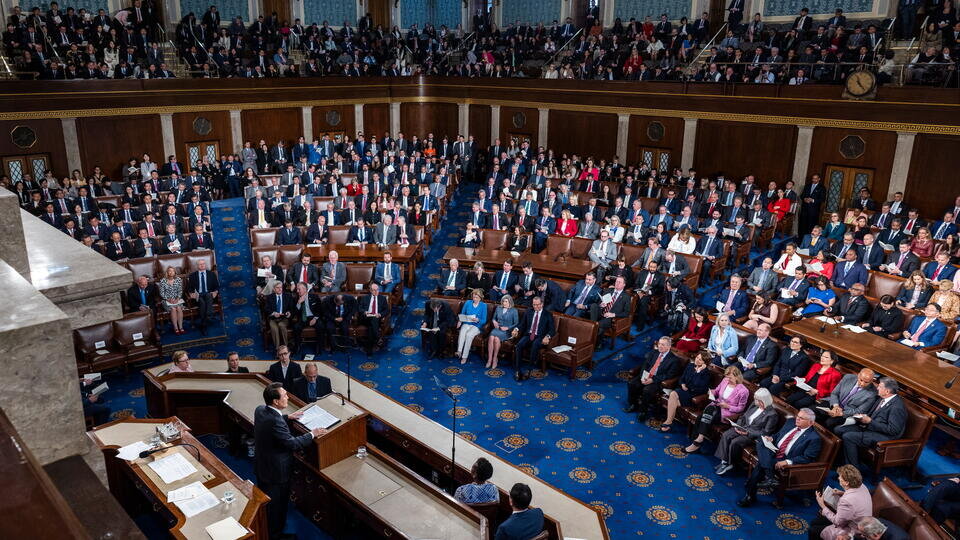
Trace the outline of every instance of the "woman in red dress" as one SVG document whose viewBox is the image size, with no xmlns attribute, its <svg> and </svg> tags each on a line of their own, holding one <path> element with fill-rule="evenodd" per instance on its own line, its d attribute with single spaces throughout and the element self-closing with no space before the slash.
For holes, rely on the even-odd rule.
<svg viewBox="0 0 960 540">
<path fill-rule="evenodd" d="M 557 221 L 556 232 L 557 234 L 565 237 L 572 237 L 576 236 L 578 229 L 577 220 L 573 219 L 572 215 L 569 209 L 565 209 L 561 211 L 561 218 Z"/>
<path fill-rule="evenodd" d="M 789 213 L 791 206 L 791 200 L 785 197 L 785 193 L 783 189 L 778 189 L 776 193 L 776 200 L 771 200 L 768 204 L 768 210 L 772 213 L 777 215 L 778 221 L 782 221 L 785 216 Z"/>
<path fill-rule="evenodd" d="M 699 307 L 694 309 L 687 328 L 681 337 L 675 344 L 676 349 L 691 354 L 696 351 L 701 349 L 708 340 L 713 324 L 708 318 L 705 310 Z"/>
</svg>

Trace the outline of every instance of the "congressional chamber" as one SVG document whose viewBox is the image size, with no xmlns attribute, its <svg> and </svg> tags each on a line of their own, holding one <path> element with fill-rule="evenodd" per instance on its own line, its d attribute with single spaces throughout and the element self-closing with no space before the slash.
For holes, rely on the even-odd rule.
<svg viewBox="0 0 960 540">
<path fill-rule="evenodd" d="M 0 463 L 18 496 L 2 509 L 0 536 L 130 538 L 607 540 L 626 537 L 697 538 L 949 539 L 960 536 L 960 385 L 960 181 L 960 125 L 957 62 L 960 27 L 952 2 L 710 2 L 402 0 L 219 3 L 125 1 L 6 6 L 0 78 L 0 271 L 8 294 L 0 336 L 10 367 L 0 382 Z"/>
</svg>

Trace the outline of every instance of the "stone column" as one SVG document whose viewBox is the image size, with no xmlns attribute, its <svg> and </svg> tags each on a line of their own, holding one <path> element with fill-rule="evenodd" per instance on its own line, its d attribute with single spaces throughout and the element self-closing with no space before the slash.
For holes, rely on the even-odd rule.
<svg viewBox="0 0 960 540">
<path fill-rule="evenodd" d="M 354 104 L 354 114 L 355 132 L 358 133 L 364 132 L 364 106 L 361 102 L 361 104 Z M 365 138 L 369 141 L 369 135 Z"/>
<path fill-rule="evenodd" d="M 391 102 L 389 110 L 390 112 L 390 127 L 391 135 L 395 137 L 401 130 L 400 102 Z"/>
<path fill-rule="evenodd" d="M 176 146 L 173 128 L 172 118 L 172 114 L 160 114 L 161 124 L 161 129 L 164 152 L 163 160 L 160 162 L 166 162 L 169 155 L 176 155 Z"/>
<path fill-rule="evenodd" d="M 620 163 L 625 163 L 627 159 L 629 134 L 630 114 L 618 114 L 618 125 L 617 138 L 616 155 L 619 157 Z"/>
<path fill-rule="evenodd" d="M 905 191 L 907 179 L 910 168 L 914 144 L 917 134 L 913 132 L 898 132 L 897 137 L 897 143 L 888 188 L 888 193 L 885 200 L 893 200 L 893 193 Z"/>
<path fill-rule="evenodd" d="M 546 108 L 538 108 L 538 145 L 547 148 L 548 146 L 548 133 L 549 113 L 550 109 Z"/>
<path fill-rule="evenodd" d="M 313 140 L 313 125 L 312 121 L 313 115 L 313 106 L 301 106 L 302 120 L 302 133 L 308 144 Z"/>
<path fill-rule="evenodd" d="M 490 139 L 491 145 L 496 139 L 500 138 L 500 119 L 501 109 L 499 105 L 491 105 L 491 122 Z"/>
<path fill-rule="evenodd" d="M 696 118 L 684 118 L 684 128 L 682 144 L 681 159 L 681 168 L 684 172 L 693 167 L 696 141 L 696 136 L 698 121 Z"/>
<path fill-rule="evenodd" d="M 458 103 L 458 133 L 463 135 L 466 138 L 470 134 L 469 115 L 469 104 L 463 103 Z"/>
<path fill-rule="evenodd" d="M 30 280 L 30 269 L 22 221 L 19 217 L 21 213 L 17 197 L 10 190 L 0 190 L 0 214 L 6 217 L 0 221 L 0 238 L 4 238 L 0 245 L 0 260 L 4 261 L 25 279 Z M 71 171 L 75 167 L 71 166 Z"/>
<path fill-rule="evenodd" d="M 812 143 L 812 139 L 814 127 L 810 126 L 798 126 L 798 133 L 792 178 L 795 183 L 795 188 L 798 194 L 801 193 L 805 184 L 809 165 L 809 159 Z"/>
<path fill-rule="evenodd" d="M 241 110 L 230 110 L 231 129 L 232 139 L 232 144 L 231 153 L 236 153 L 243 145 L 243 135 L 241 115 Z"/>
<path fill-rule="evenodd" d="M 65 145 L 68 169 L 71 174 L 73 170 L 83 170 L 81 158 L 79 150 L 79 143 L 76 125 L 76 118 L 62 118 L 61 123 L 64 143 Z"/>
</svg>

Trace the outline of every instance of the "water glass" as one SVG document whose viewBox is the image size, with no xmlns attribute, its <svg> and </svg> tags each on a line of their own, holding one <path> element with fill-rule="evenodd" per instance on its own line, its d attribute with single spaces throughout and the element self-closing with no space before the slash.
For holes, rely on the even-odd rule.
<svg viewBox="0 0 960 540">
<path fill-rule="evenodd" d="M 356 458 L 363 459 L 367 456 L 367 450 L 365 446 L 359 446 L 357 450 Z"/>
<path fill-rule="evenodd" d="M 225 504 L 229 504 L 233 503 L 236 499 L 236 492 L 232 490 L 226 490 L 223 494 L 222 500 Z"/>
</svg>

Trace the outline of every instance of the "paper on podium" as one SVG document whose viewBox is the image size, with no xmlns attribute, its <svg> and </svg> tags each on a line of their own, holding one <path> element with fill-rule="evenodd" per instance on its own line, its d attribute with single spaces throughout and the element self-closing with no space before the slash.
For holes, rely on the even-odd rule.
<svg viewBox="0 0 960 540">
<path fill-rule="evenodd" d="M 765 437 L 762 440 L 765 447 L 772 451 L 776 453 L 779 452 L 779 448 L 769 439 Z"/>
<path fill-rule="evenodd" d="M 231 516 L 220 521 L 214 523 L 206 527 L 205 530 L 212 540 L 235 540 L 243 537 L 247 535 L 249 531 L 240 524 L 236 519 Z"/>
<path fill-rule="evenodd" d="M 173 453 L 171 455 L 155 460 L 148 465 L 160 478 L 164 483 L 168 484 L 184 478 L 198 471 L 181 453 Z"/>
<path fill-rule="evenodd" d="M 809 391 L 813 389 L 813 388 L 806 383 L 804 378 L 799 377 L 795 377 L 796 385 L 796 387 L 804 391 Z"/>
<path fill-rule="evenodd" d="M 198 481 L 189 486 L 199 486 L 192 488 L 197 494 L 193 497 L 186 499 L 173 502 L 183 513 L 186 518 L 192 517 L 206 510 L 214 507 L 220 504 L 220 500 L 211 492 Z"/>
<path fill-rule="evenodd" d="M 868 331 L 864 329 L 854 325 L 846 324 L 848 325 L 843 325 L 842 328 L 849 330 L 852 332 L 857 333 L 863 333 Z"/>
<path fill-rule="evenodd" d="M 318 428 L 326 429 L 341 421 L 337 418 L 318 405 L 314 404 L 303 411 L 305 413 L 297 420 L 310 430 Z"/>
<path fill-rule="evenodd" d="M 139 453 L 143 451 L 150 450 L 153 446 L 143 441 L 136 441 L 136 442 L 129 444 L 118 449 L 118 453 L 117 457 L 124 460 L 131 461 L 139 458 Z"/>
<path fill-rule="evenodd" d="M 359 242 L 349 242 L 343 245 L 350 247 L 358 247 L 362 244 Z"/>
<path fill-rule="evenodd" d="M 198 481 L 178 489 L 172 490 L 167 493 L 167 502 L 176 502 L 191 499 L 201 495 L 208 490 Z"/>
</svg>

